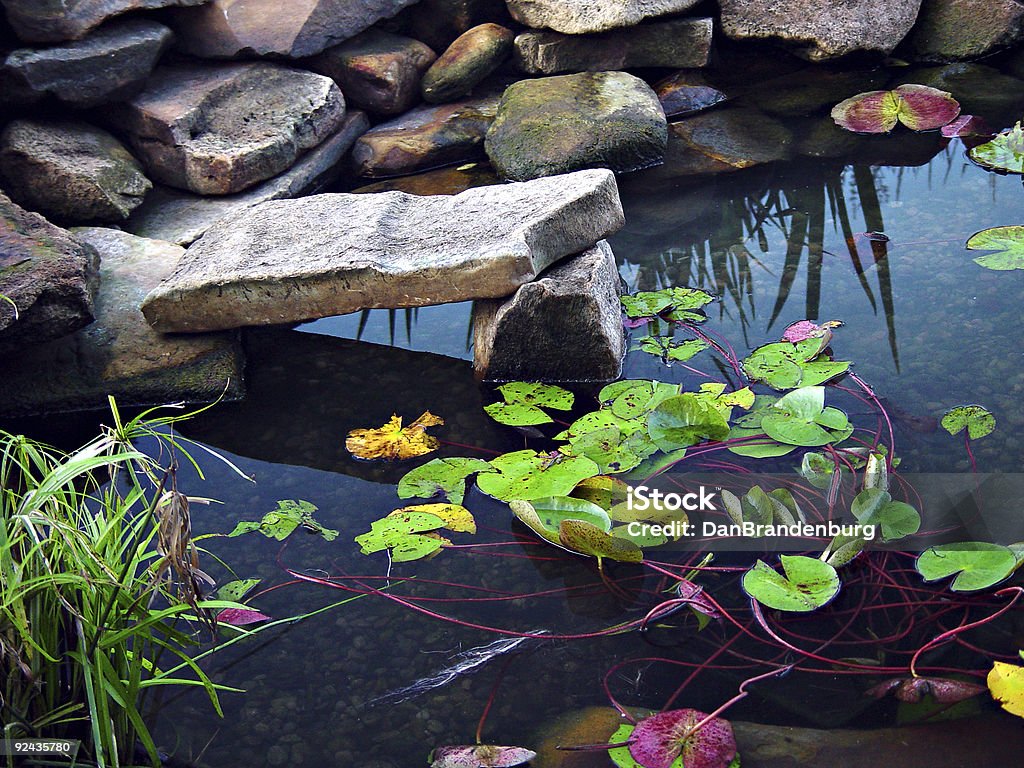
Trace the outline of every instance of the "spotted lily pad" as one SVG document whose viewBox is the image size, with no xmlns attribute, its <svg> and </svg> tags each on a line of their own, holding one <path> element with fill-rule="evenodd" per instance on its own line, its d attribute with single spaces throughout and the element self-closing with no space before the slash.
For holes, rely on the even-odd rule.
<svg viewBox="0 0 1024 768">
<path fill-rule="evenodd" d="M 693 445 L 704 439 L 723 441 L 729 434 L 729 425 L 722 413 L 715 407 L 689 393 L 685 393 L 667 398 L 652 411 L 648 418 L 648 431 L 651 438 L 660 449 L 667 452 Z"/>
<path fill-rule="evenodd" d="M 760 426 L 769 437 L 781 443 L 800 446 L 818 446 L 839 442 L 847 438 L 853 431 L 845 414 L 837 409 L 824 406 L 824 388 L 819 386 L 797 388 L 780 399 L 764 414 Z"/>
<path fill-rule="evenodd" d="M 818 609 L 830 602 L 839 592 L 840 580 L 834 567 L 818 559 L 804 556 L 794 556 L 782 555 L 780 558 L 784 574 L 780 574 L 760 560 L 743 575 L 742 588 L 749 596 L 766 607 L 791 612 L 808 612 Z"/>
<path fill-rule="evenodd" d="M 595 557 L 599 562 L 606 558 L 616 561 L 638 563 L 643 561 L 643 553 L 639 546 L 631 540 L 618 536 L 614 536 L 591 523 L 580 520 L 564 520 L 559 527 L 559 539 L 562 546 L 575 552 Z"/>
<path fill-rule="evenodd" d="M 649 412 L 668 397 L 680 394 L 681 389 L 680 385 L 650 380 L 623 380 L 606 386 L 600 392 L 598 396 L 603 405 L 607 405 L 613 414 L 623 419 L 632 419 Z"/>
<path fill-rule="evenodd" d="M 712 406 L 717 410 L 728 420 L 732 417 L 733 408 L 738 407 L 745 410 L 749 409 L 755 404 L 755 395 L 748 387 L 726 392 L 726 385 L 722 383 L 706 383 L 701 386 L 699 391 L 692 393 L 695 398 Z"/>
<path fill-rule="evenodd" d="M 979 439 L 988 435 L 995 429 L 996 423 L 994 415 L 981 405 L 961 405 L 950 410 L 942 417 L 941 424 L 951 435 L 956 435 L 966 428 L 968 437 L 973 440 Z"/>
<path fill-rule="evenodd" d="M 216 593 L 217 599 L 235 602 L 239 602 L 260 583 L 260 579 L 248 579 L 234 580 L 225 584 L 219 588 Z"/>
<path fill-rule="evenodd" d="M 845 372 L 849 367 L 849 362 L 832 361 L 822 354 L 829 340 L 822 336 L 809 338 L 793 343 L 786 341 L 770 343 L 755 349 L 742 363 L 744 371 L 751 380 L 763 382 L 776 389 L 783 390 L 804 386 L 819 385 Z"/>
<path fill-rule="evenodd" d="M 264 515 L 260 521 L 243 521 L 238 523 L 235 528 L 228 536 L 234 537 L 250 532 L 257 531 L 270 538 L 282 541 L 301 526 L 306 531 L 317 534 L 329 542 L 338 537 L 338 530 L 324 528 L 312 515 L 317 511 L 317 507 L 309 502 L 300 500 L 280 500 L 277 509 Z"/>
<path fill-rule="evenodd" d="M 935 545 L 924 552 L 917 558 L 916 569 L 926 581 L 935 581 L 956 575 L 949 589 L 959 592 L 975 591 L 991 587 L 1007 578 L 1017 566 L 1018 560 L 1011 549 L 993 543 L 973 541 Z"/>
<path fill-rule="evenodd" d="M 967 249 L 972 250 L 993 251 L 993 253 L 975 258 L 974 262 L 988 269 L 1003 271 L 1024 269 L 1024 226 L 1016 225 L 990 228 L 976 233 L 970 237 L 966 244 Z"/>
<path fill-rule="evenodd" d="M 992 669 L 987 676 L 987 684 L 993 698 L 1007 711 L 1019 717 L 1024 717 L 1024 667 L 1017 665 L 996 661 Z"/>
<path fill-rule="evenodd" d="M 553 419 L 541 409 L 571 410 L 574 400 L 573 393 L 554 385 L 540 383 L 512 382 L 498 387 L 504 401 L 486 406 L 484 410 L 494 419 L 500 423 L 512 426 L 526 426 L 550 423 Z"/>
<path fill-rule="evenodd" d="M 529 762 L 537 756 L 535 752 L 525 748 L 513 746 L 485 745 L 450 745 L 436 748 L 430 755 L 431 768 L 509 768 Z"/>
<path fill-rule="evenodd" d="M 666 364 L 674 362 L 685 362 L 710 346 L 704 339 L 692 339 L 681 342 L 676 342 L 669 336 L 645 336 L 638 340 L 640 350 L 659 358 Z"/>
<path fill-rule="evenodd" d="M 689 732 L 708 715 L 693 709 L 679 709 L 658 713 L 639 721 L 627 737 L 629 742 L 628 751 L 637 764 L 646 768 L 671 768 L 679 758 L 685 768 L 729 768 L 736 757 L 736 744 L 731 725 L 723 718 L 713 718 L 694 733 Z M 621 728 L 612 737 L 613 743 L 622 739 Z"/>
<path fill-rule="evenodd" d="M 372 523 L 370 531 L 355 537 L 355 542 L 360 545 L 362 554 L 368 555 L 379 551 L 390 550 L 392 559 L 397 563 L 419 559 L 435 553 L 443 544 L 441 539 L 420 534 L 434 531 L 444 526 L 444 521 L 436 515 L 408 508 L 396 511 L 383 518 Z"/>
<path fill-rule="evenodd" d="M 436 438 L 426 433 L 427 428 L 444 424 L 444 420 L 427 411 L 406 427 L 402 427 L 403 419 L 397 415 L 393 415 L 387 424 L 378 429 L 354 429 L 350 431 L 346 440 L 346 449 L 355 456 L 362 459 L 374 459 L 395 460 L 406 459 L 426 454 L 436 450 L 440 444 Z"/>
<path fill-rule="evenodd" d="M 990 141 L 972 148 L 969 153 L 970 158 L 980 165 L 988 169 L 1019 174 L 1024 173 L 1024 129 L 1019 121 L 1012 129 L 996 136 Z"/>
<path fill-rule="evenodd" d="M 581 480 L 601 474 L 600 469 L 594 461 L 585 457 L 538 453 L 531 450 L 524 450 L 501 455 L 489 463 L 496 472 L 477 475 L 477 486 L 483 492 L 495 498 L 506 501 L 517 499 L 529 500 L 552 496 L 567 496 Z"/>
<path fill-rule="evenodd" d="M 837 104 L 831 111 L 832 118 L 840 127 L 859 133 L 888 133 L 900 122 L 914 131 L 921 131 L 937 129 L 951 122 L 960 113 L 960 106 L 950 93 L 926 86 L 906 83 L 891 91 L 879 90 L 858 94 Z"/>
<path fill-rule="evenodd" d="M 415 497 L 430 498 L 442 492 L 454 504 L 461 504 L 464 498 L 467 477 L 475 473 L 496 471 L 488 462 L 479 459 L 454 457 L 434 459 L 421 466 L 414 469 L 400 479 L 396 493 L 402 499 Z"/>
<path fill-rule="evenodd" d="M 661 316 L 675 321 L 699 323 L 705 321 L 707 316 L 700 309 L 715 300 L 714 296 L 700 289 L 683 287 L 674 287 L 661 290 L 641 292 L 620 297 L 626 316 L 632 319 Z"/>
<path fill-rule="evenodd" d="M 854 499 L 851 505 L 851 512 L 862 525 L 875 525 L 880 532 L 882 541 L 887 542 L 896 540 L 915 533 L 919 530 L 921 522 L 920 516 L 914 507 L 903 502 L 894 501 L 888 492 L 879 488 L 865 488 Z"/>
<path fill-rule="evenodd" d="M 559 534 L 562 522 L 569 520 L 585 521 L 608 533 L 611 529 L 611 520 L 607 512 L 592 502 L 572 497 L 563 496 L 536 499 L 532 501 L 512 500 L 509 505 L 516 517 L 544 539 L 556 544 L 560 544 Z"/>
<path fill-rule="evenodd" d="M 634 468 L 657 449 L 646 434 L 639 432 L 632 435 L 626 435 L 617 427 L 613 426 L 589 431 L 581 435 L 570 443 L 570 447 L 562 452 L 576 456 L 584 456 L 595 462 L 602 473 L 622 473 Z"/>
</svg>

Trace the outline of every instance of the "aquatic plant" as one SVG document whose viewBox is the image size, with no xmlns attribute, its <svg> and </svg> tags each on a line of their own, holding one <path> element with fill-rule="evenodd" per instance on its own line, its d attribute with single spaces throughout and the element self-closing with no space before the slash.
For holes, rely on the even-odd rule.
<svg viewBox="0 0 1024 768">
<path fill-rule="evenodd" d="M 1016 225 L 990 228 L 976 233 L 969 238 L 966 244 L 968 250 L 994 251 L 989 254 L 974 258 L 975 263 L 988 269 L 1003 271 L 1024 269 L 1024 226 Z"/>
<path fill-rule="evenodd" d="M 403 427 L 403 419 L 395 413 L 384 427 L 350 430 L 346 440 L 346 449 L 355 456 L 362 459 L 378 459 L 397 460 L 411 458 L 429 453 L 437 449 L 440 445 L 436 438 L 426 432 L 427 428 L 444 424 L 444 420 L 427 411 L 407 426 Z"/>
<path fill-rule="evenodd" d="M 960 106 L 950 93 L 926 86 L 915 84 L 904 84 L 891 91 L 879 90 L 858 94 L 839 103 L 832 109 L 831 116 L 840 127 L 859 133 L 889 133 L 899 122 L 915 131 L 934 130 L 946 125 L 956 118 L 960 112 Z"/>
<path fill-rule="evenodd" d="M 1014 127 L 997 135 L 991 140 L 970 149 L 969 156 L 976 163 L 986 169 L 1007 173 L 1024 173 L 1024 129 L 1019 121 Z"/>
</svg>

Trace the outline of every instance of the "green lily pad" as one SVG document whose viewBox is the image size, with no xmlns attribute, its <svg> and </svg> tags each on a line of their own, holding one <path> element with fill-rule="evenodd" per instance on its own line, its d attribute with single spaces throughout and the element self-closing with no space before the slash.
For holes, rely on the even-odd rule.
<svg viewBox="0 0 1024 768">
<path fill-rule="evenodd" d="M 630 490 L 630 486 L 619 478 L 606 475 L 601 475 L 581 481 L 572 492 L 570 496 L 592 502 L 606 511 L 610 511 L 614 506 L 626 500 Z"/>
<path fill-rule="evenodd" d="M 695 398 L 710 405 L 720 412 L 728 420 L 732 418 L 733 407 L 738 407 L 747 411 L 755 405 L 756 397 L 750 387 L 744 387 L 738 390 L 725 392 L 726 385 L 722 383 L 704 383 L 698 392 L 692 393 Z"/>
<path fill-rule="evenodd" d="M 246 595 L 260 583 L 261 579 L 255 578 L 249 579 L 235 580 L 225 584 L 219 588 L 216 593 L 217 599 L 234 602 L 241 602 Z"/>
<path fill-rule="evenodd" d="M 1024 172 L 1024 129 L 1019 121 L 1012 129 L 996 136 L 992 140 L 974 147 L 970 150 L 969 155 L 971 159 L 980 165 L 988 169 L 1020 174 Z"/>
<path fill-rule="evenodd" d="M 942 417 L 941 424 L 951 435 L 956 435 L 966 428 L 969 439 L 976 440 L 986 436 L 995 429 L 996 423 L 994 415 L 981 405 L 961 405 L 950 410 Z"/>
<path fill-rule="evenodd" d="M 880 532 L 882 541 L 893 541 L 915 533 L 919 530 L 921 522 L 920 516 L 914 507 L 903 502 L 893 501 L 889 493 L 879 488 L 866 488 L 857 495 L 851 505 L 851 512 L 862 525 L 875 525 Z"/>
<path fill-rule="evenodd" d="M 564 547 L 578 553 L 595 557 L 599 562 L 605 558 L 621 562 L 640 563 L 643 559 L 643 553 L 639 546 L 630 540 L 613 535 L 590 523 L 580 520 L 565 520 L 560 524 L 559 539 Z"/>
<path fill-rule="evenodd" d="M 831 111 L 832 118 L 841 128 L 860 133 L 888 133 L 900 122 L 916 132 L 940 128 L 955 119 L 960 111 L 960 106 L 950 93 L 926 86 L 915 84 L 904 84 L 891 91 L 879 90 L 858 94 L 839 103 Z"/>
<path fill-rule="evenodd" d="M 585 500 L 567 496 L 535 499 L 531 501 L 513 500 L 509 505 L 516 517 L 542 537 L 559 545 L 559 532 L 561 523 L 568 519 L 587 522 L 606 532 L 611 531 L 612 526 L 609 514 L 596 504 Z"/>
<path fill-rule="evenodd" d="M 824 561 L 835 568 L 841 568 L 853 560 L 863 550 L 866 543 L 864 538 L 857 536 L 847 536 L 840 534 L 833 538 L 823 554 Z"/>
<path fill-rule="evenodd" d="M 601 474 L 600 469 L 596 463 L 585 457 L 550 455 L 527 450 L 503 454 L 490 462 L 495 472 L 477 475 L 477 486 L 483 493 L 504 501 L 510 501 L 516 499 L 529 500 L 551 496 L 567 496 L 581 480 Z"/>
<path fill-rule="evenodd" d="M 755 349 L 742 362 L 743 370 L 751 380 L 763 382 L 778 390 L 791 389 L 800 386 L 812 386 L 821 384 L 845 372 L 849 367 L 849 362 L 830 360 L 821 353 L 828 342 L 828 336 L 806 338 L 795 343 L 786 341 L 769 343 Z"/>
<path fill-rule="evenodd" d="M 674 287 L 657 291 L 647 291 L 621 297 L 621 302 L 627 317 L 634 319 L 664 315 L 673 320 L 693 322 L 702 322 L 707 318 L 700 309 L 713 301 L 715 297 L 700 289 L 681 287 Z"/>
<path fill-rule="evenodd" d="M 270 538 L 282 541 L 301 526 L 304 530 L 319 535 L 327 541 L 333 541 L 338 535 L 338 530 L 324 528 L 312 515 L 317 511 L 317 507 L 309 502 L 300 500 L 280 500 L 277 509 L 264 515 L 260 522 L 248 521 L 239 522 L 228 536 L 235 537 L 250 532 L 257 531 Z"/>
<path fill-rule="evenodd" d="M 434 459 L 421 466 L 414 469 L 400 479 L 396 493 L 402 499 L 415 497 L 430 498 L 441 492 L 454 504 L 461 504 L 464 498 L 467 477 L 475 473 L 496 471 L 489 463 L 480 459 L 455 457 Z"/>
<path fill-rule="evenodd" d="M 995 251 L 993 253 L 975 258 L 974 262 L 989 269 L 1002 271 L 1024 269 L 1024 226 L 1016 225 L 990 228 L 976 233 L 970 237 L 966 244 L 966 248 L 971 250 Z"/>
<path fill-rule="evenodd" d="M 754 486 L 741 498 L 727 490 L 722 490 L 721 495 L 727 514 L 735 524 L 752 523 L 758 526 L 764 526 L 772 524 L 774 517 L 774 506 L 770 498 L 760 486 Z"/>
<path fill-rule="evenodd" d="M 781 443 L 802 446 L 818 446 L 841 441 L 852 433 L 847 416 L 837 409 L 824 407 L 824 388 L 819 386 L 798 388 L 781 398 L 763 416 L 761 426 L 769 437 Z"/>
<path fill-rule="evenodd" d="M 711 346 L 702 339 L 692 339 L 681 342 L 675 342 L 670 336 L 652 336 L 648 335 L 638 340 L 640 350 L 659 358 L 666 364 L 673 362 L 684 362 L 689 360 L 697 354 Z"/>
<path fill-rule="evenodd" d="M 729 434 L 729 426 L 724 416 L 714 407 L 700 400 L 691 394 L 681 394 L 665 399 L 648 416 L 648 431 L 652 440 L 663 451 L 671 451 L 693 445 L 704 439 L 715 440 L 725 440 Z"/>
<path fill-rule="evenodd" d="M 646 434 L 640 433 L 625 437 L 618 427 L 608 427 L 587 432 L 570 443 L 570 447 L 562 452 L 576 456 L 583 456 L 595 462 L 603 474 L 612 474 L 626 472 L 637 466 L 657 449 Z"/>
<path fill-rule="evenodd" d="M 442 547 L 443 539 L 421 535 L 444 527 L 444 520 L 436 515 L 425 512 L 401 510 L 399 514 L 392 514 L 373 522 L 370 531 L 355 537 L 354 541 L 360 545 L 362 554 L 366 555 L 385 550 L 391 550 L 391 558 L 396 562 L 410 561 L 422 558 L 435 552 Z"/>
<path fill-rule="evenodd" d="M 630 541 L 642 549 L 656 547 L 664 544 L 668 542 L 668 537 L 660 534 L 658 535 L 651 533 L 646 529 L 642 529 L 635 533 L 630 533 L 630 526 L 626 525 L 620 525 L 612 529 L 610 533 L 613 536 L 625 539 Z"/>
<path fill-rule="evenodd" d="M 738 753 L 727 766 L 720 761 L 717 765 L 713 759 L 705 760 L 699 752 L 695 755 L 693 750 L 681 750 L 679 755 L 669 764 L 668 768 L 740 768 L 742 762 Z M 609 757 L 614 764 L 620 768 L 647 768 L 633 757 L 629 746 L 615 747 L 608 750 Z M 620 726 L 609 738 L 609 744 L 629 742 L 636 726 L 627 723 Z M 703 713 L 697 713 L 699 717 L 691 722 L 695 724 L 703 718 Z M 698 741 L 697 737 L 705 731 L 698 732 L 690 740 Z M 688 761 L 684 764 L 684 753 Z M 698 743 L 697 750 L 701 749 Z"/>
<path fill-rule="evenodd" d="M 500 423 L 512 426 L 526 426 L 550 423 L 553 419 L 541 409 L 571 410 L 575 396 L 567 390 L 550 384 L 521 382 L 511 382 L 498 387 L 504 401 L 488 405 L 484 409 L 491 417 Z"/>
<path fill-rule="evenodd" d="M 957 574 L 949 588 L 958 592 L 975 591 L 991 587 L 1008 577 L 1017 566 L 1017 558 L 1008 547 L 986 542 L 961 542 L 933 546 L 919 556 L 916 565 L 917 570 L 926 581 L 935 581 Z"/>
<path fill-rule="evenodd" d="M 782 555 L 780 558 L 784 574 L 780 574 L 760 560 L 743 575 L 742 587 L 749 596 L 768 608 L 793 612 L 809 612 L 824 606 L 838 594 L 840 587 L 840 580 L 834 567 L 816 558 Z"/>
<path fill-rule="evenodd" d="M 650 380 L 623 380 L 604 387 L 599 394 L 599 399 L 603 404 L 607 404 L 614 415 L 624 419 L 632 419 L 648 413 L 669 397 L 680 394 L 681 386 Z"/>
</svg>

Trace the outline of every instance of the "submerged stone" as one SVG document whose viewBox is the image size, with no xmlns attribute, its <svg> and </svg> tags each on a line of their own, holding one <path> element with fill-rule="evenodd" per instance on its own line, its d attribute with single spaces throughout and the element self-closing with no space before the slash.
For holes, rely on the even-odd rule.
<svg viewBox="0 0 1024 768">
<path fill-rule="evenodd" d="M 97 284 L 97 256 L 93 249 L 74 240 L 68 232 L 52 224 L 40 215 L 25 211 L 0 192 L 0 295 L 9 300 L 0 300 L 0 355 L 71 333 L 93 321 L 93 299 Z"/>
<path fill-rule="evenodd" d="M 343 169 L 342 160 L 357 138 L 369 128 L 369 122 L 364 112 L 356 110 L 347 114 L 339 131 L 302 157 L 290 168 L 278 176 L 240 193 L 220 196 L 202 196 L 162 186 L 150 192 L 143 203 L 123 225 L 126 230 L 142 237 L 168 241 L 185 247 L 198 239 L 216 222 L 227 215 L 269 200 L 293 198 L 322 191 L 337 180 Z"/>
<path fill-rule="evenodd" d="M 190 332 L 296 322 L 372 308 L 398 308 L 507 296 L 561 258 L 588 248 L 622 226 L 623 216 L 613 175 L 605 171 L 588 171 L 553 179 L 472 189 L 455 196 L 420 197 L 397 192 L 374 194 L 330 194 L 264 203 L 221 220 L 187 251 L 175 272 L 147 297 L 142 311 L 157 330 Z"/>
<path fill-rule="evenodd" d="M 522 71 L 532 74 L 556 74 L 564 72 L 600 71 L 650 67 L 695 68 L 706 66 L 709 60 L 713 24 L 709 17 L 658 22 L 592 35 L 567 35 L 549 31 L 525 32 L 515 37 L 515 62 Z"/>
<path fill-rule="evenodd" d="M 330 77 L 337 83 L 348 102 L 375 114 L 394 115 L 405 111 L 418 102 L 421 78 L 436 58 L 434 51 L 417 40 L 371 28 L 341 45 L 330 48 L 307 62 L 313 70 Z"/>
<path fill-rule="evenodd" d="M 82 40 L 40 49 L 19 49 L 9 53 L 0 68 L 0 84 L 15 100 L 32 102 L 50 95 L 71 107 L 88 107 L 129 98 L 139 91 L 160 57 L 174 39 L 170 29 L 148 19 L 130 19 L 113 21 L 92 32 Z"/>
<path fill-rule="evenodd" d="M 487 133 L 485 145 L 488 156 L 499 175 L 507 179 L 522 180 L 563 173 L 585 168 L 604 167 L 622 173 L 656 165 L 663 160 L 667 139 L 666 118 L 655 94 L 645 82 L 623 71 L 575 74 L 521 81 L 510 86 L 502 97 L 497 116 Z"/>
<path fill-rule="evenodd" d="M 451 164 L 478 160 L 484 157 L 484 138 L 497 113 L 500 97 L 497 93 L 438 106 L 426 106 L 414 109 L 395 119 L 376 126 L 365 133 L 357 142 L 353 150 L 353 162 L 358 175 L 373 177 L 399 176 Z"/>
<path fill-rule="evenodd" d="M 1024 35 L 1024 6 L 1014 0 L 925 0 L 908 42 L 918 61 L 943 62 L 975 58 L 1018 42 Z"/>
<path fill-rule="evenodd" d="M 421 81 L 421 92 L 424 100 L 433 103 L 443 103 L 464 96 L 499 67 L 510 54 L 514 35 L 511 31 L 497 24 L 487 23 L 473 28 L 458 37 L 431 66 Z"/>
<path fill-rule="evenodd" d="M 636 25 L 643 20 L 687 10 L 697 4 L 701 0 L 617 0 L 613 2 L 594 2 L 590 0 L 507 0 L 509 11 L 517 21 L 534 28 L 547 28 L 567 34 L 583 34 Z"/>
<path fill-rule="evenodd" d="M 365 30 L 381 19 L 389 18 L 416 0 L 248 0 L 206 0 L 200 7 L 181 10 L 174 14 L 171 23 L 179 34 L 179 45 L 184 51 L 201 57 L 230 58 L 241 56 L 281 56 L 295 58 L 311 56 L 352 37 Z"/>
<path fill-rule="evenodd" d="M 317 145 L 337 131 L 345 115 L 345 104 L 339 88 L 330 78 L 274 64 L 259 63 L 207 66 L 160 67 L 149 81 L 146 89 L 123 108 L 123 127 L 153 178 L 169 185 L 202 194 L 228 194 L 242 190 L 288 169 L 303 152 Z"/>
<path fill-rule="evenodd" d="M 778 161 L 788 157 L 793 140 L 791 134 L 781 123 L 755 110 L 737 107 L 731 107 L 694 115 L 671 125 L 668 150 L 663 168 L 655 169 L 656 175 L 670 177 L 740 170 L 761 164 Z"/>
<path fill-rule="evenodd" d="M 242 356 L 236 333 L 164 336 L 150 329 L 138 308 L 142 299 L 176 264 L 184 250 L 169 243 L 145 239 L 116 230 L 100 228 L 73 229 L 73 236 L 100 254 L 100 285 L 96 298 L 96 322 L 71 335 L 25 351 L 5 367 L 5 375 L 0 378 L 0 413 L 9 417 L 107 407 L 107 395 L 115 396 L 119 406 L 157 405 L 172 402 L 210 402 L 222 397 L 233 400 L 242 395 Z"/>
<path fill-rule="evenodd" d="M 531 381 L 611 381 L 619 376 L 625 349 L 625 337 L 620 304 L 620 279 L 613 252 L 607 242 L 602 241 L 588 250 L 566 259 L 546 271 L 535 281 L 522 286 L 507 300 L 478 301 L 474 305 L 474 366 L 479 376 L 492 381 L 524 380 Z"/>
<path fill-rule="evenodd" d="M 204 4 L 208 0 L 61 0 L 54 2 L 47 0 L 2 0 L 8 21 L 21 39 L 28 42 L 55 42 L 78 39 L 108 19 L 128 11 L 164 8 L 172 6 L 192 6 Z"/>
<path fill-rule="evenodd" d="M 33 120 L 17 120 L 8 124 L 0 138 L 0 175 L 13 198 L 21 205 L 63 222 L 115 222 L 126 218 L 139 205 L 152 186 L 136 160 L 120 142 L 107 132 L 82 122 L 44 122 Z"/>
<path fill-rule="evenodd" d="M 656 83 L 653 87 L 667 117 L 683 116 L 696 113 L 728 100 L 727 94 L 709 84 L 701 73 L 690 70 L 683 70 Z"/>
<path fill-rule="evenodd" d="M 827 60 L 859 51 L 872 51 L 889 54 L 906 35 L 914 24 L 922 0 L 845 0 L 839 3 L 822 0 L 793 0 L 789 2 L 774 0 L 720 0 L 722 30 L 726 36 L 739 40 L 770 38 L 790 43 L 795 52 L 813 61 Z"/>
</svg>

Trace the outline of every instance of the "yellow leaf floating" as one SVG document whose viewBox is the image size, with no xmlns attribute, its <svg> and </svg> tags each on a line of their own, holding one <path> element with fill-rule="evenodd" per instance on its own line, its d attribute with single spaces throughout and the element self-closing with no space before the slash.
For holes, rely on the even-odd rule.
<svg viewBox="0 0 1024 768">
<path fill-rule="evenodd" d="M 400 508 L 389 513 L 388 517 L 396 517 L 408 512 L 420 512 L 434 515 L 444 522 L 444 528 L 456 532 L 476 533 L 476 523 L 471 513 L 464 506 L 445 503 L 431 503 Z"/>
<path fill-rule="evenodd" d="M 987 676 L 987 684 L 993 698 L 1007 711 L 1020 717 L 1024 717 L 1024 667 L 1007 663 L 995 661 L 992 669 Z"/>
<path fill-rule="evenodd" d="M 350 431 L 346 440 L 346 449 L 355 456 L 362 459 L 400 460 L 420 456 L 436 450 L 440 444 L 437 438 L 426 433 L 426 428 L 445 424 L 443 419 L 427 411 L 407 427 L 402 426 L 402 417 L 393 415 L 387 424 L 378 429 L 355 429 Z"/>
</svg>

